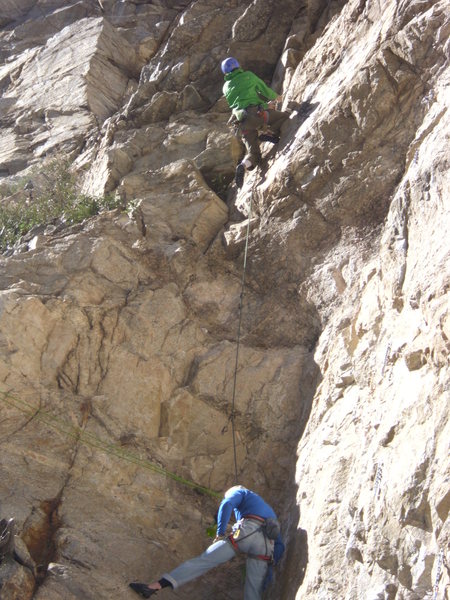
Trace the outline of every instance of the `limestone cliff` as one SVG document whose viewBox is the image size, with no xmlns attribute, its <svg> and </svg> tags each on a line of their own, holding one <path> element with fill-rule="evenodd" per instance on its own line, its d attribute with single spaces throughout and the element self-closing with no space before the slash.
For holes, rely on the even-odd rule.
<svg viewBox="0 0 450 600">
<path fill-rule="evenodd" d="M 236 387 L 235 422 L 239 481 L 261 493 L 279 512 L 288 549 L 267 597 L 282 600 L 443 600 L 449 598 L 449 388 L 450 290 L 448 171 L 449 9 L 446 0 L 131 0 L 2 0 L 0 15 L 0 171 L 1 207 L 34 199 L 31 191 L 45 184 L 45 168 L 54 157 L 67 156 L 84 194 L 114 194 L 121 206 L 71 226 L 57 221 L 33 229 L 0 258 L 0 518 L 15 517 L 17 558 L 7 557 L 0 566 L 1 600 L 136 599 L 127 582 L 151 579 L 205 548 L 217 499 L 160 472 L 221 492 L 235 482 L 231 414 L 245 236 L 250 230 Z M 240 191 L 231 183 L 240 148 L 227 126 L 229 111 L 221 95 L 220 59 L 232 54 L 283 94 L 283 105 L 308 103 L 308 111 L 293 112 L 277 146 L 263 145 L 264 165 L 248 174 Z M 163 597 L 241 599 L 242 569 L 234 563 Z"/>
</svg>

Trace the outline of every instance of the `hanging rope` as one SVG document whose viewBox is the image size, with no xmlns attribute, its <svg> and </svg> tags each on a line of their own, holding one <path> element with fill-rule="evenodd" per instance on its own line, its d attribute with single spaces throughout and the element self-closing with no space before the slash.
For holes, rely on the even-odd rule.
<svg viewBox="0 0 450 600">
<path fill-rule="evenodd" d="M 6 404 L 16 409 L 29 417 L 29 421 L 36 419 L 51 427 L 60 433 L 66 438 L 70 437 L 86 445 L 97 449 L 107 454 L 162 475 L 199 492 L 217 499 L 222 499 L 222 494 L 184 478 L 174 473 L 167 470 L 152 462 L 124 449 L 118 445 L 104 440 L 84 430 L 83 428 L 74 426 L 46 411 L 14 396 L 6 392 L 0 391 L 0 400 Z"/>
<path fill-rule="evenodd" d="M 245 287 L 245 283 L 247 263 L 248 245 L 249 241 L 250 223 L 252 216 L 252 202 L 253 196 L 251 193 L 250 197 L 250 201 L 246 234 L 243 270 L 239 306 L 239 311 L 237 335 L 234 376 L 230 419 L 231 423 L 233 444 L 235 485 L 238 483 L 238 472 L 237 457 L 236 442 L 235 419 L 235 406 L 236 392 L 237 376 L 239 355 L 241 331 L 242 316 L 243 300 Z"/>
</svg>

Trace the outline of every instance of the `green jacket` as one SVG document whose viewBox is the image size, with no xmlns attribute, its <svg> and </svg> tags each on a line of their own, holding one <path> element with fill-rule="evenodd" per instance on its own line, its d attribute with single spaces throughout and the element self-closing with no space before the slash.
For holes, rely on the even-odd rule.
<svg viewBox="0 0 450 600">
<path fill-rule="evenodd" d="M 244 109 L 251 105 L 261 105 L 265 108 L 267 108 L 266 100 L 274 100 L 279 96 L 251 71 L 245 71 L 239 68 L 225 75 L 225 83 L 223 87 L 223 92 L 231 109 Z"/>
</svg>

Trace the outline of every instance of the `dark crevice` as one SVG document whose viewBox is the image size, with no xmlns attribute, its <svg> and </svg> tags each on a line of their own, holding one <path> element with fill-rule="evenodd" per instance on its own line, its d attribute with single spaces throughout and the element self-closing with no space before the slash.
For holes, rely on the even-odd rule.
<svg viewBox="0 0 450 600">
<path fill-rule="evenodd" d="M 22 537 L 34 562 L 36 563 L 36 582 L 38 587 L 42 584 L 46 576 L 48 564 L 54 561 L 56 554 L 56 549 L 55 536 L 61 524 L 58 512 L 61 503 L 62 491 L 55 498 L 42 501 L 37 509 L 33 509 L 31 516 L 24 526 L 25 530 Z M 26 525 L 30 521 L 29 526 Z"/>
<path fill-rule="evenodd" d="M 297 486 L 291 484 L 288 489 L 284 490 L 283 497 L 286 499 L 282 509 L 282 520 L 286 549 L 285 558 L 281 564 L 282 572 L 279 576 L 279 589 L 276 597 L 285 600 L 294 600 L 304 580 L 309 559 L 308 540 L 308 534 L 307 530 L 299 527 L 300 513 L 297 499 L 298 491 Z M 314 350 L 312 350 L 304 365 L 304 373 L 301 379 L 299 392 L 301 405 L 298 416 L 297 441 L 301 440 L 309 420 L 316 392 L 322 381 L 322 373 L 314 358 Z M 295 482 L 296 478 L 297 453 L 293 450 L 288 481 Z"/>
<path fill-rule="evenodd" d="M 70 481 L 72 469 L 78 454 L 79 444 L 79 438 L 77 438 L 68 468 L 66 477 L 60 490 L 54 498 L 43 500 L 38 507 L 33 508 L 30 515 L 24 524 L 22 538 L 36 566 L 35 578 L 36 582 L 35 595 L 46 579 L 49 564 L 58 560 L 57 534 L 62 525 L 60 510 L 64 493 Z M 88 402 L 88 407 L 82 406 L 83 428 L 87 421 L 86 411 L 90 414 L 91 406 Z"/>
</svg>

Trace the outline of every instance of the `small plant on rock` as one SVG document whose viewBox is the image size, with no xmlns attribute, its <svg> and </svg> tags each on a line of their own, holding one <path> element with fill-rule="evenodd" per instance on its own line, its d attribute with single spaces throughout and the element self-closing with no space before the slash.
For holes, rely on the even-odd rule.
<svg viewBox="0 0 450 600">
<path fill-rule="evenodd" d="M 111 210 L 121 206 L 121 200 L 110 195 L 95 197 L 80 193 L 77 187 L 75 175 L 69 171 L 69 161 L 57 159 L 48 164 L 45 169 L 33 173 L 26 184 L 26 178 L 18 183 L 0 186 L 0 253 L 10 248 L 24 235 L 37 225 L 45 225 L 57 222 L 69 225 L 78 223 L 105 210 Z M 31 185 L 33 178 L 36 183 Z"/>
</svg>

